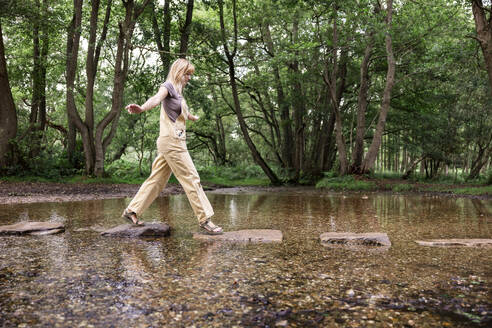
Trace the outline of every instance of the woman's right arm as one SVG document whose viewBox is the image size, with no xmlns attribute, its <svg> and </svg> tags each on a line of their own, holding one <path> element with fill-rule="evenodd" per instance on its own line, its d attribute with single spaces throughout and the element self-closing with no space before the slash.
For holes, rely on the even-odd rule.
<svg viewBox="0 0 492 328">
<path fill-rule="evenodd" d="M 155 107 L 161 103 L 167 96 L 168 94 L 168 90 L 165 86 L 161 85 L 161 86 L 156 94 L 150 98 L 142 105 L 141 106 L 136 104 L 130 104 L 126 107 L 127 111 L 131 114 L 135 114 L 143 112 L 151 109 Z"/>
</svg>

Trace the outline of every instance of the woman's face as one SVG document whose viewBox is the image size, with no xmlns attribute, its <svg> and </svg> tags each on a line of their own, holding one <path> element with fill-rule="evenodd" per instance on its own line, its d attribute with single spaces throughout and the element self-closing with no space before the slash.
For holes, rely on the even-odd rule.
<svg viewBox="0 0 492 328">
<path fill-rule="evenodd" d="M 186 85 L 191 78 L 191 75 L 193 74 L 189 73 L 185 73 L 187 74 L 183 75 L 182 82 L 183 80 L 183 86 Z"/>
</svg>

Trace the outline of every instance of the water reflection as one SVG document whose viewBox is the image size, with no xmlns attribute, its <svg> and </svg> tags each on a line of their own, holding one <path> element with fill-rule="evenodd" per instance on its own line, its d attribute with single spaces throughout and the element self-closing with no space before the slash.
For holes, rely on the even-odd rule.
<svg viewBox="0 0 492 328">
<path fill-rule="evenodd" d="M 209 193 L 216 214 L 214 220 L 228 230 L 273 228 L 283 230 L 284 243 L 262 245 L 200 242 L 192 239 L 191 233 L 199 229 L 185 195 L 159 198 L 144 215 L 145 221 L 164 221 L 172 226 L 172 234 L 170 238 L 137 240 L 101 237 L 97 232 L 76 230 L 96 226 L 110 227 L 123 223 L 119 218 L 129 199 L 81 202 L 10 205 L 0 205 L 0 224 L 9 224 L 25 220 L 64 221 L 68 230 L 61 235 L 38 237 L 0 237 L 0 326 L 71 326 L 84 325 L 125 327 L 144 326 L 273 326 L 285 319 L 290 326 L 340 326 L 405 325 L 411 320 L 416 326 L 468 326 L 472 324 L 486 324 L 492 317 L 492 261 L 490 249 L 455 248 L 451 249 L 425 248 L 415 244 L 413 240 L 431 238 L 492 238 L 492 206 L 491 201 L 413 196 L 342 194 L 305 190 L 295 191 L 226 194 Z M 387 232 L 393 246 L 383 254 L 324 247 L 318 241 L 319 234 L 329 231 Z"/>
</svg>

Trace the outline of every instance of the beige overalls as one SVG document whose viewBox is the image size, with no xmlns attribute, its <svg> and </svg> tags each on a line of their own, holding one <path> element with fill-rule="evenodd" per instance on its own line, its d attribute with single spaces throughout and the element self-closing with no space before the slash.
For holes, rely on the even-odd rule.
<svg viewBox="0 0 492 328">
<path fill-rule="evenodd" d="M 181 113 L 176 120 L 176 122 L 172 122 L 165 111 L 163 103 L 161 103 L 160 120 L 160 135 L 157 141 L 157 146 L 158 154 L 152 165 L 152 170 L 151 174 L 142 185 L 126 209 L 135 213 L 139 218 L 165 187 L 172 172 L 182 186 L 194 211 L 195 216 L 198 218 L 199 224 L 206 222 L 214 213 L 211 205 L 203 190 L 198 173 L 187 150 L 186 141 L 186 126 L 185 115 L 187 115 L 187 107 L 183 98 Z"/>
</svg>

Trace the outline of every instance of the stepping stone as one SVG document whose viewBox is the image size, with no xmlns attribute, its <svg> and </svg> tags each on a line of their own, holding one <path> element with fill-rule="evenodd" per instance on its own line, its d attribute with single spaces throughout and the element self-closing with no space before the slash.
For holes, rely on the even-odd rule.
<svg viewBox="0 0 492 328">
<path fill-rule="evenodd" d="M 86 231 L 95 232 L 99 232 L 99 233 L 103 232 L 107 230 L 107 228 L 97 225 L 96 225 L 88 227 L 83 228 L 79 228 L 73 230 L 76 232 L 88 232 Z"/>
<path fill-rule="evenodd" d="M 205 240 L 217 241 L 246 242 L 255 242 L 262 243 L 277 242 L 281 242 L 283 238 L 282 232 L 280 230 L 262 229 L 249 229 L 245 230 L 242 230 L 225 232 L 220 235 L 209 235 L 205 233 L 194 233 L 193 236 L 194 239 Z"/>
<path fill-rule="evenodd" d="M 388 247 L 392 245 L 386 233 L 361 233 L 339 232 L 328 232 L 320 235 L 320 239 L 322 244 L 326 246 L 341 245 L 349 245 L 372 246 L 379 246 Z"/>
<path fill-rule="evenodd" d="M 0 235 L 50 235 L 60 233 L 65 231 L 64 223 L 54 222 L 32 222 L 24 221 L 15 224 L 9 225 L 0 226 Z"/>
<path fill-rule="evenodd" d="M 433 239 L 435 240 L 422 241 L 416 240 L 415 242 L 421 246 L 442 247 L 464 246 L 467 247 L 492 247 L 492 239 Z"/>
<path fill-rule="evenodd" d="M 133 238 L 140 237 L 165 237 L 170 235 L 170 226 L 165 223 L 146 223 L 145 225 L 139 226 L 134 225 L 130 224 L 125 224 L 114 227 L 101 233 L 102 236 L 125 237 L 129 237 Z"/>
</svg>

